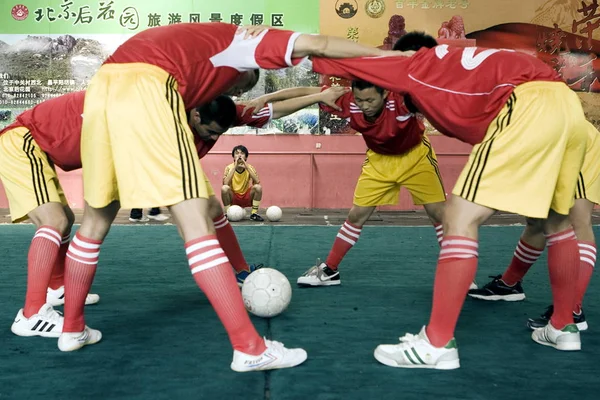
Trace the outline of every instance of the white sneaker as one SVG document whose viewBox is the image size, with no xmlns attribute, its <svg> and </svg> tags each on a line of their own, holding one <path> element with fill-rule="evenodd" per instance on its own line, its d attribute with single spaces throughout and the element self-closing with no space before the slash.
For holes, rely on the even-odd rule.
<svg viewBox="0 0 600 400">
<path fill-rule="evenodd" d="M 64 299 L 64 285 L 55 290 L 50 288 L 47 289 L 47 302 L 54 307 L 64 305 L 65 300 Z M 98 294 L 91 294 L 91 293 L 86 296 L 85 305 L 91 305 L 95 304 L 99 302 L 100 298 Z"/>
<path fill-rule="evenodd" d="M 477 285 L 476 281 L 472 281 L 470 285 L 469 290 L 476 290 L 478 289 L 478 285 Z"/>
<path fill-rule="evenodd" d="M 129 221 L 132 222 L 136 223 L 143 222 L 148 222 L 149 220 L 148 216 L 144 215 L 140 218 L 137 218 L 139 219 L 129 217 Z"/>
<path fill-rule="evenodd" d="M 318 260 L 317 265 L 312 267 L 301 276 L 297 280 L 297 284 L 301 286 L 325 286 L 340 285 L 341 281 L 340 274 L 338 270 L 333 270 L 324 263 L 320 263 L 320 265 Z"/>
<path fill-rule="evenodd" d="M 44 304 L 37 313 L 28 318 L 24 317 L 23 313 L 23 309 L 20 309 L 11 327 L 11 331 L 16 335 L 29 337 L 30 336 L 55 337 L 54 338 L 61 336 L 64 319 L 60 312 L 53 309 L 52 305 L 48 304 Z"/>
<path fill-rule="evenodd" d="M 80 332 L 71 333 L 71 332 L 61 334 L 58 340 L 58 347 L 61 351 L 65 352 L 74 351 L 79 349 L 86 345 L 89 345 L 97 343 L 101 340 L 102 336 L 101 332 L 97 330 L 90 328 L 86 325 L 84 331 Z"/>
<path fill-rule="evenodd" d="M 171 217 L 167 215 L 160 213 L 162 214 L 152 215 L 147 215 L 147 218 L 151 220 L 162 222 L 167 220 Z"/>
<path fill-rule="evenodd" d="M 233 355 L 233 359 L 231 365 L 231 369 L 238 372 L 260 371 L 265 370 L 288 368 L 294 367 L 304 362 L 307 358 L 307 352 L 301 348 L 291 349 L 286 349 L 282 343 L 265 339 L 265 343 L 267 348 L 262 354 L 254 356 L 235 350 Z"/>
<path fill-rule="evenodd" d="M 555 329 L 549 321 L 548 324 L 543 328 L 535 329 L 532 333 L 532 339 L 538 343 L 546 346 L 550 346 L 563 351 L 576 351 L 581 350 L 581 342 L 579 330 L 576 324 L 568 324 L 561 330 Z"/>
<path fill-rule="evenodd" d="M 375 358 L 381 363 L 391 367 L 412 368 L 427 368 L 445 370 L 456 369 L 460 367 L 459 357 L 456 342 L 454 338 L 449 341 L 444 347 L 439 348 L 432 345 L 427 337 L 425 326 L 422 329 L 418 335 L 407 334 L 400 338 L 400 343 L 391 345 L 380 345 L 375 349 L 374 354 Z"/>
</svg>

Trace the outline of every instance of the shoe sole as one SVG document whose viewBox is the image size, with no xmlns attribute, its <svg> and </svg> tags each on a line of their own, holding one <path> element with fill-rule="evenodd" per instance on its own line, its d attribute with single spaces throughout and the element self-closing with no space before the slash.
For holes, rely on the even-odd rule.
<svg viewBox="0 0 600 400">
<path fill-rule="evenodd" d="M 340 285 L 342 281 L 338 280 L 336 281 L 327 281 L 316 284 L 317 283 L 311 283 L 297 282 L 297 285 L 303 287 L 310 287 L 329 286 L 333 286 Z"/>
<path fill-rule="evenodd" d="M 476 299 L 488 301 L 506 301 L 511 302 L 522 301 L 526 298 L 525 294 L 498 295 L 492 295 L 488 296 L 473 294 L 468 294 L 468 296 Z"/>
<path fill-rule="evenodd" d="M 64 300 L 63 300 L 59 302 L 54 302 L 50 300 L 47 299 L 47 303 L 51 305 L 52 307 L 63 306 L 64 306 Z M 85 305 L 94 305 L 99 303 L 100 299 L 98 297 L 98 300 L 88 302 L 86 299 Z"/>
<path fill-rule="evenodd" d="M 537 343 L 545 346 L 552 347 L 558 350 L 563 351 L 581 351 L 581 342 L 554 343 L 548 342 L 542 339 L 538 339 L 536 334 L 537 328 L 532 334 L 532 339 Z"/>
<path fill-rule="evenodd" d="M 38 336 L 48 338 L 59 338 L 62 332 L 40 332 L 28 330 L 22 331 L 12 325 L 11 328 L 11 332 L 16 335 L 22 337 L 29 337 Z"/>
<path fill-rule="evenodd" d="M 588 330 L 589 327 L 587 322 L 585 320 L 584 322 L 576 323 L 577 326 L 580 332 Z M 541 329 L 545 327 L 546 326 L 534 326 L 530 323 L 533 321 L 528 321 L 526 326 L 532 330 Z"/>
<path fill-rule="evenodd" d="M 380 353 L 375 350 L 374 355 L 375 359 L 381 363 L 387 366 L 397 368 L 408 368 L 415 369 L 413 368 L 426 369 L 451 370 L 460 368 L 460 363 L 459 359 L 450 361 L 443 361 L 439 363 L 435 364 L 414 364 L 416 365 L 408 364 L 399 364 L 394 360 Z"/>
</svg>

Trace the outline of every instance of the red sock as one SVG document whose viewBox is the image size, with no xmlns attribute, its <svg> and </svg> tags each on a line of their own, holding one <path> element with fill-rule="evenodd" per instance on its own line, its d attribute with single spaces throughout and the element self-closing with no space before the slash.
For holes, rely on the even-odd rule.
<svg viewBox="0 0 600 400">
<path fill-rule="evenodd" d="M 575 302 L 578 275 L 579 273 L 579 250 L 574 231 L 571 227 L 570 229 L 547 236 L 548 258 L 548 267 L 553 298 L 554 311 L 551 319 L 551 323 L 554 328 L 561 330 L 568 324 L 574 324 L 572 312 Z"/>
<path fill-rule="evenodd" d="M 49 280 L 58 255 L 61 239 L 61 234 L 55 228 L 48 226 L 41 226 L 36 232 L 31 242 L 28 254 L 28 263 L 27 290 L 23 315 L 28 318 L 37 313 L 46 302 L 47 290 Z"/>
<path fill-rule="evenodd" d="M 264 341 L 258 334 L 248 315 L 231 266 L 215 235 L 207 235 L 185 243 L 185 247 L 191 272 L 198 286 L 205 293 L 227 331 L 231 343 L 234 349 L 252 355 L 257 355 L 267 350 Z"/>
<path fill-rule="evenodd" d="M 343 258 L 350 249 L 355 245 L 361 234 L 362 228 L 351 224 L 347 219 L 338 232 L 332 248 L 326 260 L 327 266 L 333 270 L 337 270 L 338 267 Z"/>
<path fill-rule="evenodd" d="M 100 248 L 102 241 L 93 240 L 84 237 L 77 232 L 68 249 L 65 264 L 65 294 L 64 321 L 63 332 L 82 332 L 85 328 L 84 309 L 86 297 L 90 290 L 94 277 L 98 260 Z"/>
<path fill-rule="evenodd" d="M 438 243 L 441 246 L 442 241 L 444 232 L 443 231 L 443 225 L 441 224 L 436 224 L 438 223 L 434 224 L 433 225 L 435 229 Z"/>
<path fill-rule="evenodd" d="M 227 218 L 223 214 L 213 220 L 216 231 L 216 235 L 219 243 L 236 272 L 245 271 L 243 270 L 249 271 L 249 266 L 244 256 L 234 231 Z"/>
<path fill-rule="evenodd" d="M 70 233 L 62 237 L 61 245 L 59 251 L 52 273 L 48 287 L 54 290 L 59 288 L 64 285 L 64 279 L 65 259 L 66 255 L 70 242 Z"/>
<path fill-rule="evenodd" d="M 583 299 L 592 276 L 594 270 L 596 259 L 596 242 L 578 241 L 579 252 L 580 256 L 580 266 L 576 294 L 576 300 L 574 310 L 575 313 L 580 313 Z"/>
<path fill-rule="evenodd" d="M 539 249 L 532 246 L 520 239 L 514 253 L 513 257 L 509 266 L 502 276 L 502 281 L 509 286 L 512 286 L 521 281 L 531 267 L 537 260 L 543 252 L 544 249 Z"/>
<path fill-rule="evenodd" d="M 442 242 L 435 279 L 432 310 L 429 323 L 425 329 L 431 344 L 437 347 L 445 346 L 453 337 L 458 318 L 471 283 L 475 276 L 477 268 L 478 252 L 478 241 L 466 237 L 456 236 L 446 236 Z"/>
</svg>

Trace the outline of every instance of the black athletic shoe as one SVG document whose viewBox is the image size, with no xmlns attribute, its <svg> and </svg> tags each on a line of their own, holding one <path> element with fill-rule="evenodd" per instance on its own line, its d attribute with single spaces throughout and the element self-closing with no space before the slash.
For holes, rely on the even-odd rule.
<svg viewBox="0 0 600 400">
<path fill-rule="evenodd" d="M 264 220 L 260 215 L 256 213 L 252 213 L 250 217 L 251 220 L 259 222 L 265 221 Z"/>
<path fill-rule="evenodd" d="M 494 279 L 480 289 L 473 289 L 469 290 L 468 295 L 473 298 L 490 301 L 521 301 L 525 299 L 525 295 L 520 281 L 513 286 L 509 286 L 501 280 L 501 275 L 496 276 L 489 276 Z"/>
<path fill-rule="evenodd" d="M 550 305 L 542 315 L 538 318 L 529 318 L 527 322 L 527 326 L 531 329 L 537 329 L 544 328 L 548 323 L 552 316 L 553 312 L 553 305 Z M 588 329 L 588 325 L 586 321 L 584 313 L 582 309 L 579 314 L 573 313 L 573 318 L 575 323 L 580 331 L 584 331 Z"/>
</svg>

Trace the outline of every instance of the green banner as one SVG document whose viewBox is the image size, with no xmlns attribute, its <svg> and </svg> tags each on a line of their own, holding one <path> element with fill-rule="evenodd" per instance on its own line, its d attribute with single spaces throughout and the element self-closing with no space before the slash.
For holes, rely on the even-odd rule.
<svg viewBox="0 0 600 400">
<path fill-rule="evenodd" d="M 132 0 L 3 0 L 0 3 L 0 33 L 23 34 L 54 34 L 111 33 L 130 34 L 152 27 L 184 22 L 223 22 L 246 25 L 257 25 L 261 24 L 309 33 L 319 33 L 319 0 L 290 1 L 286 0 L 221 0 L 217 1 L 199 0 L 174 0 L 166 1 Z"/>
</svg>

